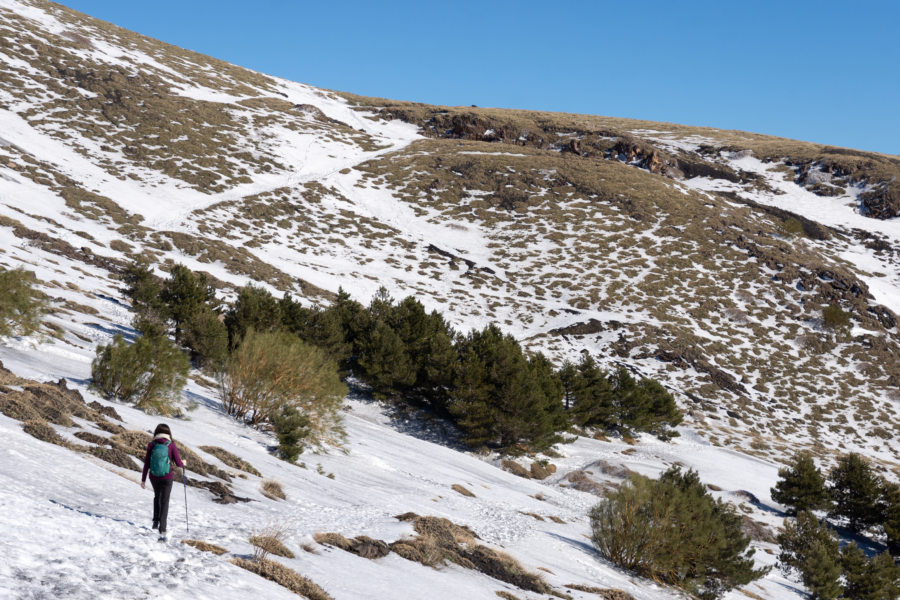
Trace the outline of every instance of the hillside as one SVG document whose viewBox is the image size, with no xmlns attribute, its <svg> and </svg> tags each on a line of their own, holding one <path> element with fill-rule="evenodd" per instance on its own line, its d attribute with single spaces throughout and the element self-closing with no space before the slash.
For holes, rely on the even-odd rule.
<svg viewBox="0 0 900 600">
<path fill-rule="evenodd" d="M 585 438 L 559 448 L 558 473 L 543 482 L 520 479 L 497 468 L 499 457 L 470 455 L 433 442 L 417 421 L 406 422 L 366 398 L 348 398 L 349 454 L 304 455 L 307 470 L 289 466 L 267 453 L 272 436 L 232 423 L 222 415 L 214 387 L 197 372 L 184 399 L 188 418 L 174 426 L 191 447 L 224 446 L 286 485 L 288 500 L 280 504 L 260 496 L 258 479 L 231 478 L 232 493 L 252 500 L 241 505 L 215 505 L 208 490 L 190 488 L 197 535 L 246 556 L 248 534 L 274 519 L 296 521 L 295 550 L 319 530 L 395 541 L 413 530 L 393 516 L 410 511 L 471 526 L 486 544 L 502 545 L 559 590 L 568 583 L 623 588 L 641 600 L 672 594 L 599 562 L 588 546 L 586 511 L 598 497 L 573 485 L 569 474 L 589 471 L 601 484 L 622 480 L 600 463 L 654 475 L 675 462 L 694 467 L 751 518 L 774 528 L 781 516 L 768 495 L 780 460 L 805 447 L 827 464 L 839 453 L 856 450 L 872 458 L 890 479 L 900 479 L 900 210 L 900 158 L 747 133 L 614 118 L 469 107 L 442 107 L 356 96 L 278 79 L 146 38 L 44 0 L 0 0 L 0 267 L 33 270 L 53 307 L 42 335 L 2 340 L 0 397 L 63 378 L 88 401 L 115 408 L 127 430 L 151 429 L 157 418 L 96 397 L 87 390 L 94 348 L 118 333 L 135 336 L 118 274 L 133 258 L 147 257 L 162 276 L 176 262 L 211 275 L 223 299 L 251 280 L 311 304 L 326 305 L 341 287 L 365 304 L 382 285 L 397 299 L 412 294 L 463 332 L 495 321 L 529 348 L 560 362 L 588 352 L 606 367 L 622 365 L 663 382 L 686 413 L 681 439 L 667 445 L 644 437 L 637 446 Z M 124 597 L 135 586 L 150 598 L 141 561 L 147 551 L 158 560 L 158 574 L 175 571 L 192 585 L 174 590 L 175 597 L 237 597 L 260 583 L 226 562 L 179 547 L 160 550 L 133 532 L 142 526 L 146 499 L 125 467 L 113 468 L 104 459 L 46 444 L 22 433 L 22 418 L 5 412 L 0 427 L 12 446 L 0 472 L 4 554 L 20 557 L 0 569 L 0 588 L 37 598 L 49 588 L 61 597 L 88 597 L 94 580 L 106 581 L 101 597 Z M 525 599 L 538 596 L 457 567 L 437 571 L 390 555 L 375 563 L 335 549 L 321 548 L 290 563 L 338 598 L 389 597 L 495 597 L 501 588 Z M 774 571 L 751 592 L 767 598 L 798 597 L 798 589 Z M 106 437 L 110 432 L 79 419 L 55 424 L 71 445 L 77 428 Z M 823 322 L 823 310 L 833 304 L 850 316 L 851 328 L 834 331 Z M 79 545 L 96 549 L 112 566 L 72 575 L 88 561 Z M 772 564 L 774 544 L 758 541 L 760 564 Z M 55 556 L 53 546 L 66 549 L 59 565 L 28 574 Z M 453 483 L 472 489 L 475 499 L 452 492 Z M 271 597 L 292 597 L 273 584 L 265 584 Z M 48 525 L 36 533 L 22 528 L 28 521 Z"/>
</svg>

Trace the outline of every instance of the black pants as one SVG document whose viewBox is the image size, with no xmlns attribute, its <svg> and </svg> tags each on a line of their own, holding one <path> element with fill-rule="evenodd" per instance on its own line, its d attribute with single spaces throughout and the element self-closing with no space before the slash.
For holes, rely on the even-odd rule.
<svg viewBox="0 0 900 600">
<path fill-rule="evenodd" d="M 150 480 L 154 491 L 153 512 L 153 519 L 154 523 L 159 523 L 159 531 L 164 533 L 167 529 L 167 518 L 170 495 L 173 487 L 173 480 Z"/>
</svg>

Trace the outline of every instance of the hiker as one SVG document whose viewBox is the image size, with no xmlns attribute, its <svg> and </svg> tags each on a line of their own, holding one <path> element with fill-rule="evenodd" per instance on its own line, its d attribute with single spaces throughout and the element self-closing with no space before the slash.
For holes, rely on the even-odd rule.
<svg viewBox="0 0 900 600">
<path fill-rule="evenodd" d="M 148 471 L 154 492 L 153 511 L 153 529 L 158 529 L 161 541 L 167 537 L 167 517 L 170 494 L 173 486 L 174 474 L 171 466 L 173 462 L 179 467 L 184 468 L 186 464 L 181 459 L 168 425 L 159 423 L 154 431 L 153 438 L 148 445 L 144 461 L 142 474 L 141 487 L 145 488 Z"/>
</svg>

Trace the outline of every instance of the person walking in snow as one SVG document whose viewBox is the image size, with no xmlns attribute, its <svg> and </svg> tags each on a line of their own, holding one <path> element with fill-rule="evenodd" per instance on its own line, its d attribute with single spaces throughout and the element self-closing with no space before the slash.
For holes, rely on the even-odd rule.
<svg viewBox="0 0 900 600">
<path fill-rule="evenodd" d="M 182 468 L 185 467 L 174 441 L 169 426 L 165 424 L 159 424 L 154 431 L 153 438 L 148 445 L 144 461 L 142 474 L 141 487 L 145 488 L 148 475 L 154 492 L 153 511 L 153 529 L 158 529 L 161 541 L 167 538 L 167 517 L 169 500 L 174 480 L 173 463 Z"/>
</svg>

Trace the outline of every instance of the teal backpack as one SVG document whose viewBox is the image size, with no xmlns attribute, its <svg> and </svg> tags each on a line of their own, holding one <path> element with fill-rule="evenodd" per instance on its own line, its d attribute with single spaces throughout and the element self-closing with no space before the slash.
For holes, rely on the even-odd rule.
<svg viewBox="0 0 900 600">
<path fill-rule="evenodd" d="M 150 457 L 150 474 L 156 477 L 163 477 L 169 474 L 171 470 L 169 455 L 168 440 L 160 442 L 155 441 Z"/>
</svg>

